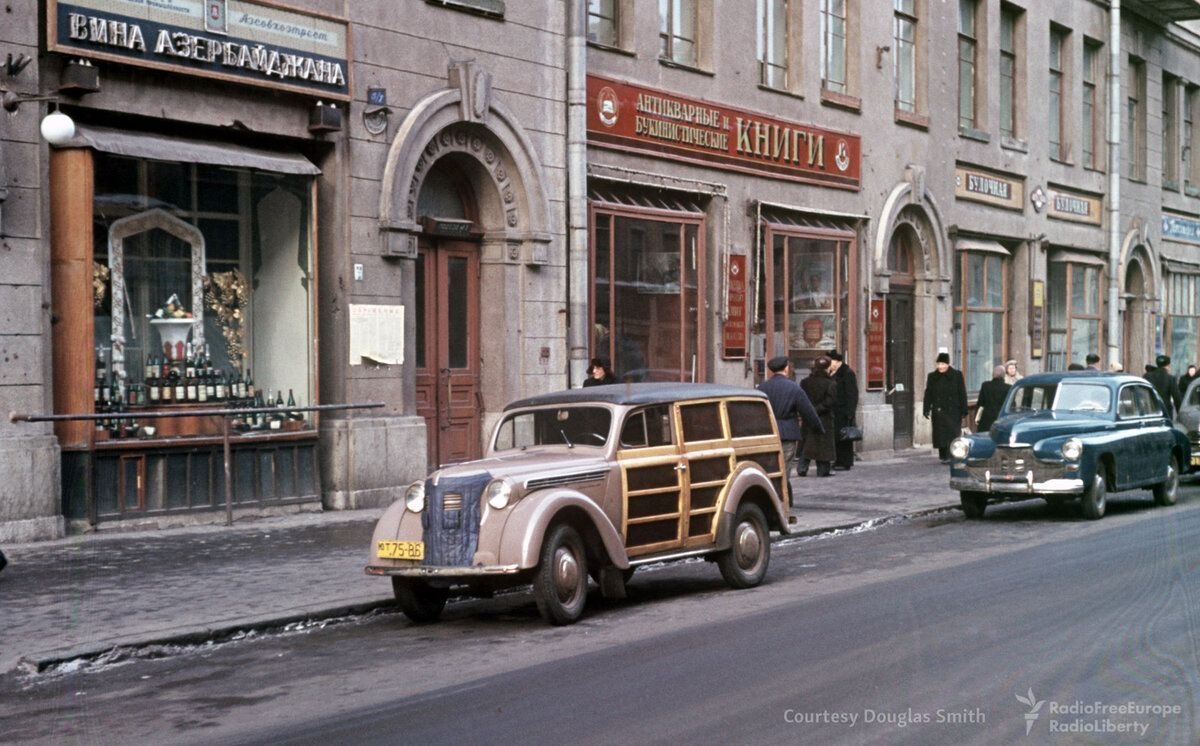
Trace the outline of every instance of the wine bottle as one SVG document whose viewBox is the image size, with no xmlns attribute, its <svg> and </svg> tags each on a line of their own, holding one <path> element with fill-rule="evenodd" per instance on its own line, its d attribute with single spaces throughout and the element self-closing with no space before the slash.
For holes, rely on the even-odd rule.
<svg viewBox="0 0 1200 746">
<path fill-rule="evenodd" d="M 252 372 L 248 367 L 246 378 L 246 396 L 253 398 L 258 393 L 252 378 Z"/>
<path fill-rule="evenodd" d="M 217 401 L 223 401 L 228 398 L 228 388 L 224 371 L 220 371 L 215 378 L 214 389 L 214 396 Z"/>
<path fill-rule="evenodd" d="M 206 361 L 203 380 L 207 393 L 206 398 L 212 400 L 217 399 L 217 383 L 215 373 L 211 368 Z"/>
<path fill-rule="evenodd" d="M 190 379 L 195 375 L 195 363 L 193 355 L 193 350 L 192 343 L 188 342 L 186 346 L 185 359 L 185 378 Z"/>
<path fill-rule="evenodd" d="M 209 399 L 209 393 L 210 388 L 209 383 L 204 374 L 204 369 L 198 366 L 196 384 L 197 397 L 197 401 L 206 403 Z"/>
<path fill-rule="evenodd" d="M 173 380 L 174 390 L 173 395 L 176 403 L 182 403 L 187 400 L 186 393 L 186 378 L 174 372 L 175 377 Z"/>
<path fill-rule="evenodd" d="M 157 404 L 160 400 L 160 385 L 157 368 L 157 363 L 152 370 L 153 374 L 146 382 L 148 400 L 150 404 Z"/>
<path fill-rule="evenodd" d="M 261 411 L 255 413 L 255 427 L 263 427 L 266 421 L 266 414 Z M 253 407 L 257 409 L 262 409 L 264 405 L 261 393 L 255 392 L 253 403 Z"/>
</svg>

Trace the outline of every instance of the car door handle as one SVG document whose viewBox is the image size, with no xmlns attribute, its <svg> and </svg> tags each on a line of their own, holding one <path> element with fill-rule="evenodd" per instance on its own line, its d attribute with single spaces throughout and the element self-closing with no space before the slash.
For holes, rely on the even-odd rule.
<svg viewBox="0 0 1200 746">
<path fill-rule="evenodd" d="M 681 472 L 686 471 L 688 467 L 686 463 L 682 463 L 675 466 L 675 470 Z"/>
</svg>

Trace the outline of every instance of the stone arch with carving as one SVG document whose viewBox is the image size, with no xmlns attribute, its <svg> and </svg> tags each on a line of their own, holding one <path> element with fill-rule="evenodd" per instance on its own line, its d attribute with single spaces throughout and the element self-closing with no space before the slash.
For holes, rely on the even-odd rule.
<svg viewBox="0 0 1200 746">
<path fill-rule="evenodd" d="M 918 237 L 922 252 L 921 257 L 914 256 L 914 277 L 919 281 L 942 280 L 949 284 L 952 265 L 940 210 L 932 197 L 923 187 L 923 174 L 910 175 L 910 180 L 897 185 L 888 197 L 881 213 L 872 253 L 872 272 L 877 277 L 888 276 L 887 258 L 888 248 L 895 232 L 900 225 L 910 226 Z"/>
<path fill-rule="evenodd" d="M 1138 263 L 1146 282 L 1146 300 L 1156 304 L 1160 299 L 1159 290 L 1162 286 L 1162 268 L 1156 257 L 1149 239 L 1143 230 L 1135 228 L 1127 233 L 1122 240 L 1119 262 L 1119 292 L 1124 295 L 1131 263 Z"/>
<path fill-rule="evenodd" d="M 548 263 L 551 237 L 548 221 L 550 213 L 544 174 L 531 141 L 509 109 L 491 95 L 490 76 L 470 63 L 456 63 L 450 69 L 450 88 L 431 94 L 417 103 L 405 118 L 391 144 L 384 169 L 379 206 L 380 228 L 385 254 L 415 257 L 417 238 L 422 229 L 417 222 L 416 205 L 424 179 L 440 158 L 456 154 L 478 164 L 493 188 L 486 190 L 486 184 L 475 184 L 481 219 L 489 240 L 505 241 L 505 258 L 533 264 Z"/>
<path fill-rule="evenodd" d="M 192 329 L 193 339 L 202 346 L 204 339 L 204 302 L 203 283 L 206 272 L 205 243 L 203 235 L 198 228 L 159 208 L 156 208 L 113 221 L 108 232 L 108 261 L 111 274 L 111 329 L 112 356 L 114 369 L 123 372 L 124 367 L 126 289 L 124 279 L 124 241 L 132 236 L 159 229 L 188 244 L 191 250 L 191 282 L 193 325 Z"/>
</svg>

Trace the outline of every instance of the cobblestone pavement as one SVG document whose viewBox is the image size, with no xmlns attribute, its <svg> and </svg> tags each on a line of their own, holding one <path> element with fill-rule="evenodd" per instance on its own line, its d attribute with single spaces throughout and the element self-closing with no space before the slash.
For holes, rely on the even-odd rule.
<svg viewBox="0 0 1200 746">
<path fill-rule="evenodd" d="M 96 655 L 116 647 L 185 641 L 198 642 L 252 628 L 278 626 L 315 617 L 333 616 L 391 604 L 389 581 L 363 573 L 372 529 L 382 510 L 304 514 L 255 520 L 231 527 L 207 526 L 113 534 L 90 534 L 53 541 L 4 547 L 10 563 L 0 578 L 0 675 L 18 667 L 34 670 L 59 662 Z M 830 478 L 794 478 L 793 533 L 816 533 L 854 526 L 887 516 L 916 514 L 958 505 L 958 495 L 947 487 L 948 473 L 929 450 L 915 450 L 892 457 L 867 460 Z"/>
</svg>

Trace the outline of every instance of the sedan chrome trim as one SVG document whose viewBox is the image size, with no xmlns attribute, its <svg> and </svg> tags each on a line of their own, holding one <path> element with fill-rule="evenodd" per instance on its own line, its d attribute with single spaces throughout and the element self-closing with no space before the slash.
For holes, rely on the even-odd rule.
<svg viewBox="0 0 1200 746">
<path fill-rule="evenodd" d="M 609 469 L 605 468 L 598 470 L 546 477 L 527 480 L 524 484 L 525 490 L 531 490 L 554 486 L 561 486 L 581 482 L 598 481 L 609 475 Z"/>
<path fill-rule="evenodd" d="M 981 480 L 970 477 L 951 477 L 950 487 L 957 490 L 1004 494 L 1026 494 L 1035 496 L 1042 494 L 1065 495 L 1081 495 L 1085 489 L 1083 479 L 1054 478 L 1039 482 L 1034 482 L 1032 472 L 1028 472 L 1028 477 L 1010 482 L 1002 481 Z"/>
<path fill-rule="evenodd" d="M 459 567 L 421 566 L 389 567 L 370 565 L 365 568 L 365 574 L 383 576 L 422 577 L 464 577 L 502 575 L 511 575 L 520 572 L 519 565 L 507 565 Z"/>
</svg>

